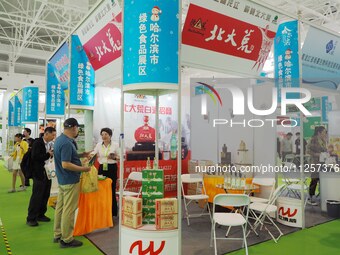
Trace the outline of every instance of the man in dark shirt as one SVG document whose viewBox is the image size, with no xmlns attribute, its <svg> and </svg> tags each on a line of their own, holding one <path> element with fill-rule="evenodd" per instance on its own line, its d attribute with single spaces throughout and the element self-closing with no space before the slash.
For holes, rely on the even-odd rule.
<svg viewBox="0 0 340 255">
<path fill-rule="evenodd" d="M 45 169 L 45 162 L 50 159 L 53 155 L 53 151 L 50 147 L 50 142 L 55 138 L 56 134 L 56 130 L 51 127 L 47 127 L 44 132 L 44 136 L 42 138 L 38 138 L 33 144 L 31 153 L 32 163 L 33 188 L 28 210 L 27 222 L 26 224 L 30 226 L 38 226 L 38 221 L 48 222 L 51 220 L 45 214 L 47 210 L 47 205 L 48 199 L 50 195 L 51 184 L 51 180 L 48 179 Z"/>
<path fill-rule="evenodd" d="M 296 150 L 295 150 L 297 155 L 301 154 L 300 153 L 301 148 L 300 145 L 300 132 L 297 132 L 296 135 L 295 146 Z M 303 150 L 304 154 L 306 154 L 306 150 L 307 142 L 303 137 Z"/>
<path fill-rule="evenodd" d="M 23 140 L 27 142 L 29 146 L 29 150 L 31 149 L 34 141 L 34 139 L 30 137 L 31 133 L 31 129 L 29 128 L 24 128 L 23 135 L 24 136 Z M 31 179 L 27 176 L 26 176 L 27 174 L 23 171 L 25 176 L 25 186 L 30 186 L 30 184 L 29 179 Z M 24 170 L 23 168 L 22 170 Z M 24 162 L 24 159 L 23 160 Z"/>
<path fill-rule="evenodd" d="M 82 242 L 73 238 L 75 212 L 78 206 L 79 195 L 80 191 L 80 184 L 79 184 L 81 172 L 88 172 L 92 168 L 81 166 L 81 162 L 77 152 L 74 139 L 78 136 L 78 129 L 79 125 L 76 119 L 70 118 L 64 121 L 64 131 L 56 140 L 54 144 L 54 154 L 56 173 L 59 185 L 59 189 L 57 203 L 55 212 L 54 233 L 54 243 L 60 242 L 60 248 L 78 247 L 82 245 Z"/>
</svg>

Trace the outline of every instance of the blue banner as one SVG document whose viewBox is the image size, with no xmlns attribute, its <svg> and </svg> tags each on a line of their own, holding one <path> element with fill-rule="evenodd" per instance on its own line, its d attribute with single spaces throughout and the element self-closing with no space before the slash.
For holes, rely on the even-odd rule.
<svg viewBox="0 0 340 255">
<path fill-rule="evenodd" d="M 14 126 L 14 97 L 13 97 L 9 99 L 8 104 L 8 126 L 10 127 Z"/>
<path fill-rule="evenodd" d="M 47 71 L 46 88 L 46 105 L 45 109 L 46 111 L 46 115 L 49 116 L 63 117 L 65 112 L 65 98 L 64 91 L 61 86 L 55 74 L 54 69 L 50 63 L 48 63 Z"/>
<path fill-rule="evenodd" d="M 22 91 L 20 90 L 14 97 L 14 126 L 19 127 L 17 126 L 21 126 L 21 121 L 22 103 Z"/>
<path fill-rule="evenodd" d="M 281 88 L 290 88 L 288 87 L 296 88 L 300 87 L 299 76 L 299 58 L 298 51 L 299 47 L 298 42 L 298 21 L 294 20 L 280 24 L 277 31 L 275 39 L 274 48 L 274 58 L 275 80 L 275 85 L 278 89 L 278 102 L 281 102 Z M 289 93 L 286 98 L 299 98 L 299 93 Z"/>
<path fill-rule="evenodd" d="M 123 63 L 125 63 L 123 67 L 123 80 L 124 90 L 141 89 L 177 89 L 178 81 L 178 22 L 179 8 L 178 0 L 162 1 L 150 0 L 148 1 L 126 1 L 124 4 L 124 11 L 126 15 L 124 15 L 124 52 Z"/>
<path fill-rule="evenodd" d="M 71 42 L 71 65 L 70 92 L 70 107 L 78 109 L 93 109 L 94 106 L 95 88 L 94 84 L 95 80 L 95 73 L 81 44 L 78 35 L 72 35 Z"/>
<path fill-rule="evenodd" d="M 302 51 L 302 74 L 303 82 L 319 87 L 337 90 L 340 83 L 340 50 L 337 45 L 340 41 L 340 37 L 328 33 L 312 27 L 310 27 L 303 46 Z"/>
<path fill-rule="evenodd" d="M 23 101 L 22 108 L 22 123 L 33 123 L 38 122 L 38 118 L 39 94 L 39 88 L 37 87 L 26 87 L 22 89 L 23 96 L 22 94 L 22 103 Z"/>
<path fill-rule="evenodd" d="M 69 48 L 68 43 L 65 42 L 53 56 L 49 61 L 49 63 L 53 66 L 56 77 L 60 84 L 63 90 L 67 90 L 68 88 L 69 80 L 70 76 L 69 71 Z"/>
<path fill-rule="evenodd" d="M 322 111 L 322 122 L 324 122 L 328 123 L 328 113 L 330 110 L 329 108 L 330 104 L 328 98 L 328 96 L 323 96 L 322 99 L 322 103 L 321 107 Z"/>
</svg>

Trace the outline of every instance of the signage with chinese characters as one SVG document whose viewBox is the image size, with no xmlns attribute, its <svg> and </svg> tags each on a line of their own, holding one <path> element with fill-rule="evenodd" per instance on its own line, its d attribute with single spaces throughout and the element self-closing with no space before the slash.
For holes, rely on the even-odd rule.
<svg viewBox="0 0 340 255">
<path fill-rule="evenodd" d="M 332 89 L 336 90 L 340 83 L 340 53 L 339 46 L 337 45 L 340 41 L 340 37 L 325 32 L 313 27 L 310 27 L 303 45 L 302 52 L 302 74 L 303 82 L 306 83 L 324 88 Z"/>
<path fill-rule="evenodd" d="M 68 88 L 69 80 L 70 76 L 69 71 L 69 48 L 68 43 L 65 42 L 53 56 L 49 61 L 49 62 L 53 67 L 56 77 L 60 84 L 63 90 L 67 90 Z"/>
<path fill-rule="evenodd" d="M 19 127 L 17 126 L 21 126 L 21 120 L 22 114 L 21 116 L 22 106 L 22 90 L 20 90 L 14 97 L 14 126 Z"/>
<path fill-rule="evenodd" d="M 288 88 L 292 87 L 295 88 L 300 87 L 299 74 L 299 57 L 298 52 L 299 48 L 298 39 L 298 21 L 294 20 L 295 21 L 290 21 L 280 24 L 276 35 L 274 47 L 275 78 L 275 84 L 278 89 L 278 101 L 281 102 L 281 88 Z M 299 98 L 299 93 L 289 93 L 286 98 Z"/>
<path fill-rule="evenodd" d="M 161 90 L 176 90 L 178 86 L 178 19 L 179 7 L 178 0 L 165 1 L 159 2 L 154 0 L 145 2 L 141 1 L 137 1 L 125 2 L 124 7 L 124 63 L 128 63 L 123 66 L 123 86 L 124 90 L 156 89 Z"/>
<path fill-rule="evenodd" d="M 85 53 L 77 35 L 72 35 L 71 42 L 71 64 L 70 95 L 70 107 L 78 109 L 93 109 L 94 105 L 94 99 L 95 87 L 94 85 L 95 73 Z"/>
<path fill-rule="evenodd" d="M 188 12 L 183 29 L 182 38 L 182 61 L 190 66 L 205 67 L 215 70 L 228 71 L 234 71 L 239 73 L 255 75 L 260 75 L 262 69 L 271 49 L 277 28 L 278 18 L 278 14 L 272 11 L 247 0 L 233 1 L 201 0 L 193 0 L 189 6 Z"/>
<path fill-rule="evenodd" d="M 46 92 L 46 107 L 45 105 L 46 115 L 48 116 L 63 117 L 65 112 L 65 95 L 60 83 L 59 82 L 54 71 L 54 69 L 50 63 L 48 63 L 47 71 Z"/>
<path fill-rule="evenodd" d="M 22 94 L 22 103 L 23 101 L 22 108 L 22 123 L 33 123 L 38 122 L 38 116 L 39 96 L 39 88 L 37 87 L 26 87 L 22 89 L 23 96 Z"/>
<path fill-rule="evenodd" d="M 14 97 L 13 97 L 9 99 L 8 108 L 8 126 L 10 127 L 14 126 Z"/>
<path fill-rule="evenodd" d="M 92 66 L 96 71 L 121 57 L 121 49 L 122 45 L 121 38 L 121 21 L 122 15 L 120 6 L 116 0 L 104 0 L 93 12 L 80 27 L 77 31 L 80 40 Z"/>
</svg>

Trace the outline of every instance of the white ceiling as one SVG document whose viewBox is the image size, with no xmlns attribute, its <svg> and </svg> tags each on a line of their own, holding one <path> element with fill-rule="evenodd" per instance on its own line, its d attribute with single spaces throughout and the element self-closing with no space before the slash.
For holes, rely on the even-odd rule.
<svg viewBox="0 0 340 255">
<path fill-rule="evenodd" d="M 0 73 L 20 74 L 44 76 L 45 70 L 45 62 L 56 48 L 70 33 L 96 3 L 102 0 L 0 0 Z M 267 4 L 273 6 L 276 10 L 296 16 L 300 12 L 302 19 L 317 25 L 325 27 L 335 32 L 340 32 L 340 18 L 339 14 L 340 6 L 340 0 L 331 0 L 327 1 L 321 0 L 256 0 L 254 2 Z M 182 4 L 183 8 L 183 18 L 185 18 L 188 6 L 189 0 L 183 0 Z"/>
</svg>

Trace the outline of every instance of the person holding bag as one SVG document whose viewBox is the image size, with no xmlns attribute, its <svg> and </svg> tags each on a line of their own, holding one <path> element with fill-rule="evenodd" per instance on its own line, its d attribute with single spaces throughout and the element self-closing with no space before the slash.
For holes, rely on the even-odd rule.
<svg viewBox="0 0 340 255">
<path fill-rule="evenodd" d="M 51 146 L 51 142 L 55 138 L 56 134 L 56 130 L 51 127 L 47 127 L 44 131 L 43 137 L 37 139 L 33 144 L 31 154 L 32 163 L 32 167 L 33 187 L 28 209 L 28 214 L 26 224 L 31 227 L 38 226 L 38 221 L 47 222 L 51 221 L 49 217 L 45 216 L 47 209 L 47 204 L 50 194 L 51 185 L 51 181 L 47 174 L 45 169 L 45 165 L 53 156 L 53 150 Z"/>
<path fill-rule="evenodd" d="M 56 140 L 54 144 L 54 159 L 59 188 L 56 209 L 55 208 L 54 231 L 54 237 L 53 242 L 60 243 L 60 248 L 72 248 L 79 247 L 83 245 L 81 241 L 74 239 L 73 235 L 75 214 L 78 205 L 80 190 L 80 174 L 83 172 L 88 172 L 92 169 L 89 167 L 82 166 L 76 147 L 74 139 L 78 136 L 79 128 L 79 122 L 74 118 L 67 118 L 64 123 L 64 131 Z"/>
<path fill-rule="evenodd" d="M 103 175 L 111 179 L 112 179 L 112 215 L 117 217 L 117 208 L 116 193 L 117 171 L 117 161 L 119 158 L 119 145 L 111 140 L 113 132 L 110 128 L 104 128 L 99 132 L 102 138 L 102 142 L 98 143 L 95 147 L 94 151 L 97 155 L 98 161 L 100 165 L 98 172 L 99 175 Z"/>
</svg>

